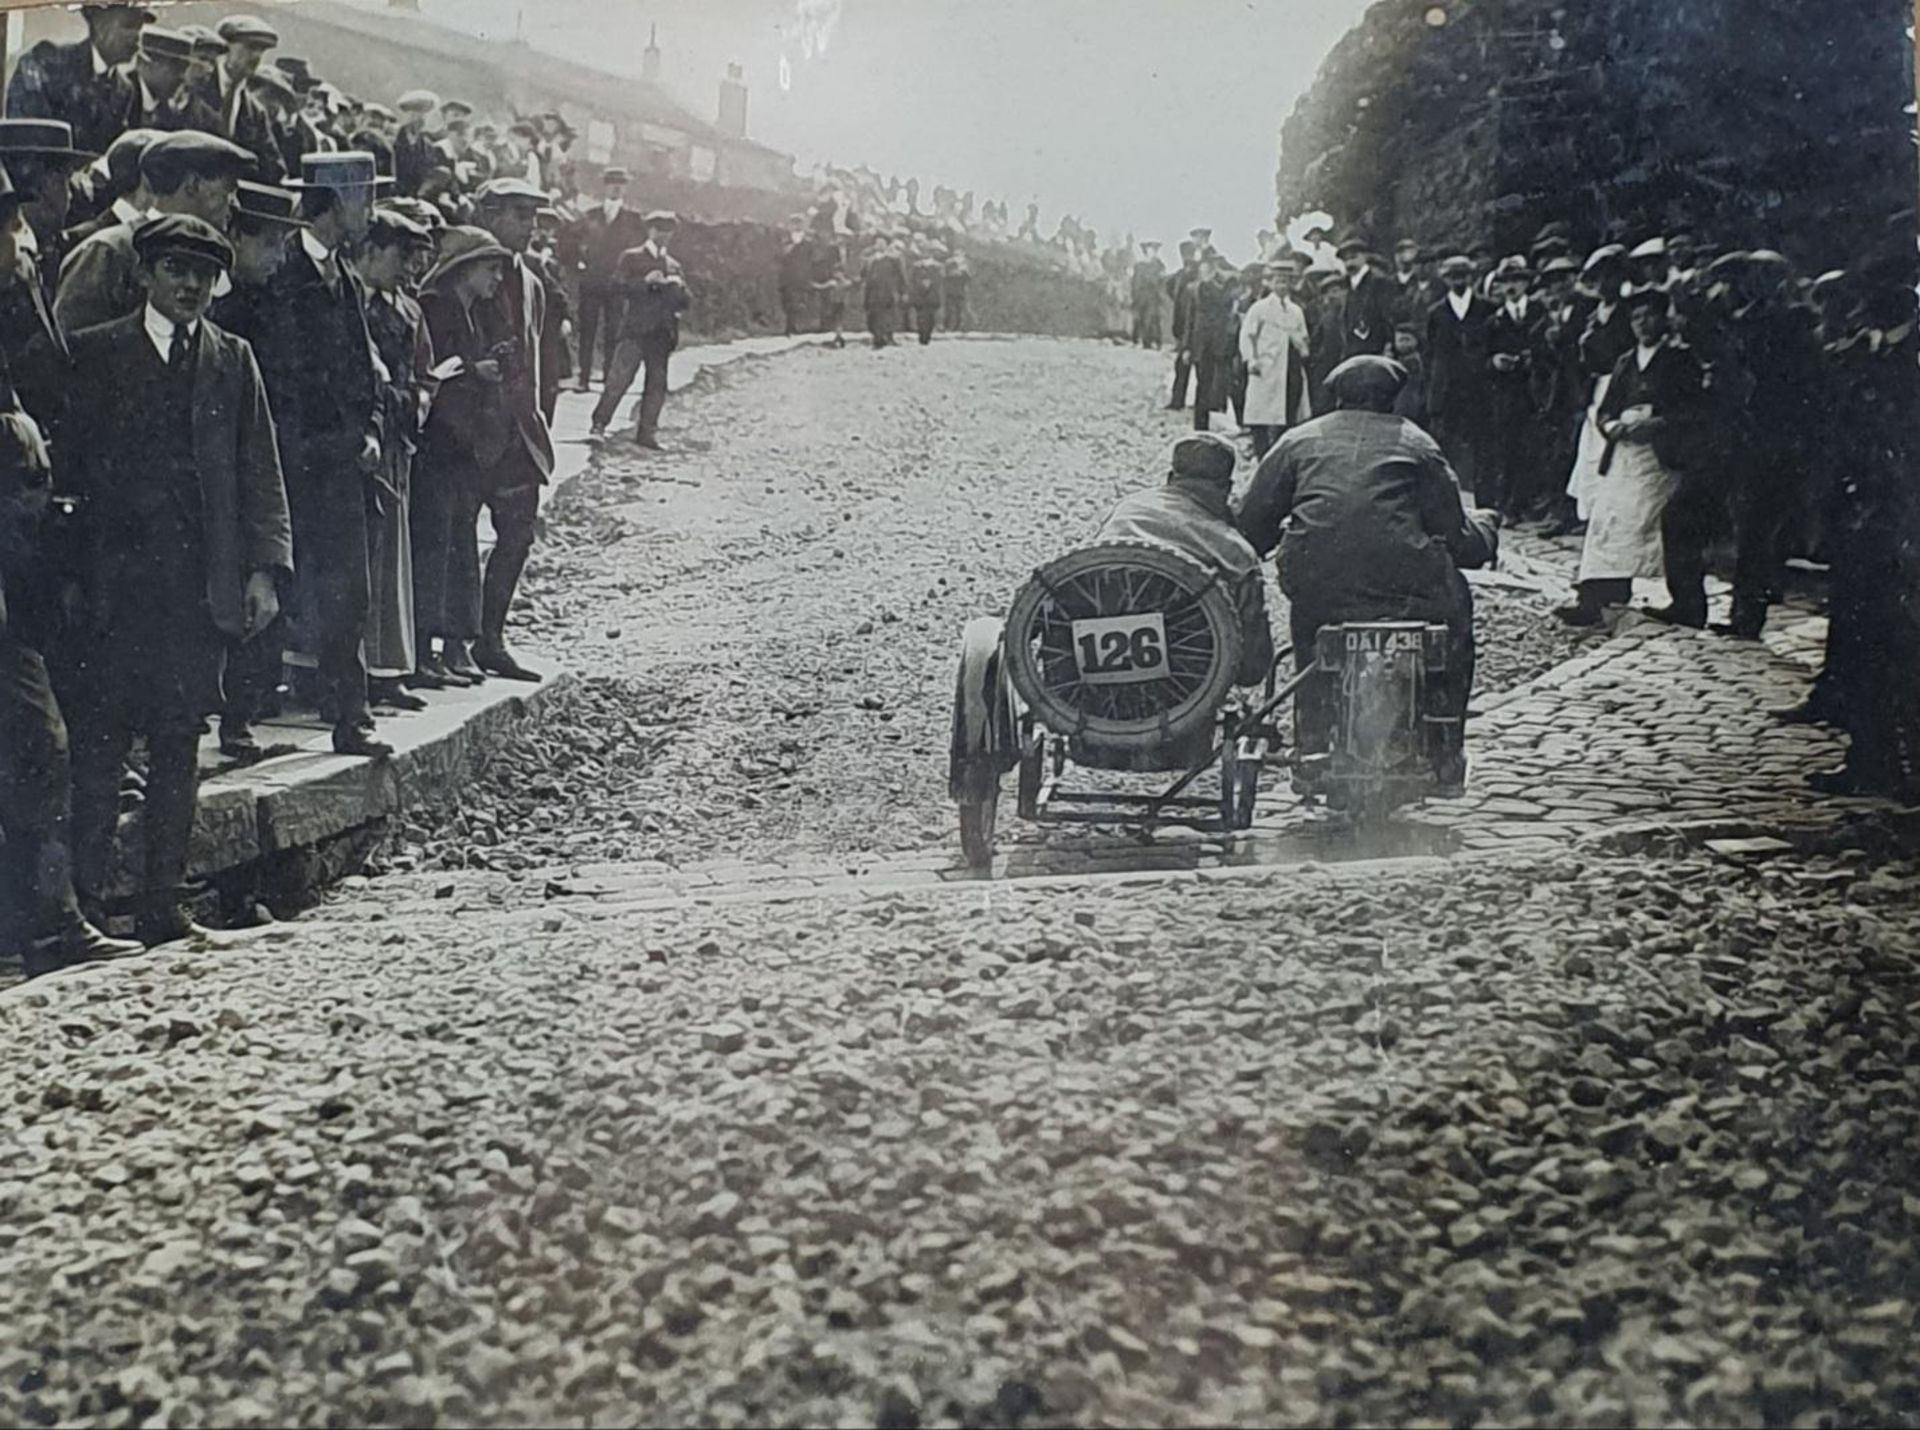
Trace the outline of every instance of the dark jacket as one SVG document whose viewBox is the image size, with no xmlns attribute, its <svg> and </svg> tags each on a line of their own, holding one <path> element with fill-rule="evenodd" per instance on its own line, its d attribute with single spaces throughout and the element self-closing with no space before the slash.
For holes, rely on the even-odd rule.
<svg viewBox="0 0 1920 1430">
<path fill-rule="evenodd" d="M 1637 346 L 1617 361 L 1607 393 L 1596 416 L 1601 425 L 1619 418 L 1631 407 L 1648 406 L 1660 426 L 1652 438 L 1657 456 L 1669 467 L 1683 469 L 1694 466 L 1703 408 L 1703 376 L 1701 366 L 1692 351 L 1669 340 L 1654 355 L 1643 371 L 1638 362 Z M 1603 473 L 1610 471 L 1616 442 L 1609 438 L 1599 469 Z"/>
<path fill-rule="evenodd" d="M 1544 353 L 1545 309 L 1540 303 L 1529 298 L 1522 316 L 1516 319 L 1504 302 L 1497 307 L 1490 322 L 1488 335 L 1489 363 L 1488 378 L 1494 400 L 1504 414 L 1521 415 L 1540 410 L 1543 385 L 1551 380 L 1551 359 Z M 1503 373 L 1492 360 L 1503 355 L 1514 357 L 1518 365 Z"/>
<path fill-rule="evenodd" d="M 513 439 L 514 423 L 501 383 L 486 381 L 474 369 L 489 356 L 489 342 L 476 314 L 464 308 L 450 291 L 428 288 L 419 301 L 436 363 L 458 356 L 464 364 L 462 371 L 437 386 L 422 435 L 422 454 L 440 466 L 491 468 L 497 464 Z"/>
<path fill-rule="evenodd" d="M 1589 375 L 1595 378 L 1611 375 L 1621 357 L 1635 348 L 1636 340 L 1632 331 L 1629 311 L 1624 303 L 1616 303 L 1604 318 L 1597 304 L 1590 313 L 1579 341 L 1580 357 Z"/>
<path fill-rule="evenodd" d="M 236 640 L 246 635 L 242 597 L 247 577 L 257 570 L 288 574 L 294 569 L 291 530 L 273 420 L 259 366 L 249 344 L 203 320 L 194 370 L 192 426 L 198 480 L 208 610 L 217 629 Z M 143 310 L 73 336 L 71 342 L 75 373 L 72 401 L 85 420 L 68 421 L 58 466 L 60 488 L 80 500 L 89 537 L 90 567 L 83 575 L 95 594 L 110 589 L 116 580 L 113 514 L 127 506 L 124 495 L 154 480 L 144 449 L 130 435 L 145 416 L 117 397 L 138 387 L 134 364 L 153 358 Z"/>
<path fill-rule="evenodd" d="M 367 323 L 365 287 L 347 264 L 341 261 L 339 291 L 331 292 L 297 232 L 288 236 L 286 258 L 260 300 L 261 332 L 255 344 L 279 429 L 288 484 L 298 503 L 303 493 L 344 481 L 354 472 L 367 435 L 381 436 L 381 405 Z"/>
<path fill-rule="evenodd" d="M 239 83 L 237 96 L 230 90 L 224 96 L 221 91 L 222 75 L 218 66 L 195 91 L 198 118 L 209 121 L 209 131 L 228 138 L 254 155 L 258 167 L 252 178 L 262 183 L 279 184 L 286 176 L 285 157 L 281 150 L 273 121 L 264 104 L 251 92 L 246 82 Z"/>
<path fill-rule="evenodd" d="M 136 85 L 119 69 L 96 75 L 91 40 L 70 44 L 42 41 L 21 57 L 6 93 L 7 117 L 63 120 L 72 126 L 75 148 L 102 155 L 127 127 Z"/>
<path fill-rule="evenodd" d="M 1185 344 L 1196 359 L 1229 362 L 1238 354 L 1238 323 L 1233 310 L 1240 286 L 1234 276 L 1226 276 L 1202 281 L 1193 286 L 1190 325 Z"/>
<path fill-rule="evenodd" d="M 1391 352 L 1394 324 L 1392 315 L 1393 283 L 1369 269 L 1357 284 L 1351 283 L 1336 291 L 1341 307 L 1341 337 L 1340 360 L 1363 354 L 1383 354 Z"/>
<path fill-rule="evenodd" d="M 647 226 L 641 213 L 632 206 L 624 203 L 619 213 L 609 220 L 604 202 L 587 210 L 577 223 L 581 271 L 588 286 L 613 284 L 622 256 L 630 250 L 641 247 L 647 240 Z"/>
<path fill-rule="evenodd" d="M 512 351 L 505 364 L 500 396 L 512 420 L 515 443 L 511 440 L 495 461 L 503 461 L 516 449 L 525 456 L 541 483 L 553 472 L 554 452 L 542 400 L 547 388 L 549 372 L 557 372 L 556 334 L 548 328 L 548 299 L 544 283 L 525 261 L 517 259 L 506 268 L 506 277 L 492 301 L 475 305 L 475 314 L 489 347 L 510 343 Z"/>
<path fill-rule="evenodd" d="M 1433 418 L 1456 416 L 1470 419 L 1482 410 L 1489 394 L 1492 320 L 1496 311 L 1494 305 L 1476 295 L 1472 298 L 1464 319 L 1456 316 L 1448 299 L 1444 296 L 1429 309 L 1424 354 L 1429 370 L 1428 411 Z"/>
</svg>

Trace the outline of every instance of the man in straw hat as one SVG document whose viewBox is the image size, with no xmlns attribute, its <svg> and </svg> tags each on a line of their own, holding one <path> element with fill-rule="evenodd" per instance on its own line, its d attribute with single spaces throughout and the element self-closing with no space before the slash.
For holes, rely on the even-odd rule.
<svg viewBox="0 0 1920 1430">
<path fill-rule="evenodd" d="M 252 155 L 228 141 L 209 134 L 187 131 L 166 135 L 149 146 L 141 156 L 141 174 L 153 198 L 155 214 L 196 217 L 218 231 L 226 230 L 240 177 L 252 169 Z M 134 247 L 132 225 L 122 223 L 95 235 L 73 251 L 62 266 L 56 300 L 58 318 L 71 333 L 136 311 L 144 302 L 145 282 Z"/>
<path fill-rule="evenodd" d="M 379 181 L 371 154 L 347 151 L 307 155 L 298 187 L 304 226 L 287 235 L 284 264 L 269 285 L 262 307 L 266 322 L 257 345 L 279 428 L 299 560 L 288 663 L 317 673 L 316 705 L 333 726 L 333 748 L 340 753 L 380 759 L 392 748 L 374 737 L 363 648 L 369 609 L 369 508 L 377 505 L 382 455 L 381 393 L 367 324 L 365 287 L 345 255 L 366 237 Z"/>
<path fill-rule="evenodd" d="M 82 580 L 90 620 L 81 642 L 74 730 L 75 872 L 83 895 L 105 894 L 123 764 L 133 737 L 145 735 L 149 760 L 144 810 L 145 860 L 135 912 L 137 937 L 152 946 L 194 931 L 180 901 L 195 810 L 199 740 L 205 717 L 221 705 L 221 674 L 229 644 L 259 632 L 278 614 L 280 584 L 292 574 L 292 546 L 287 503 L 264 384 L 249 346 L 205 319 L 216 277 L 232 262 L 227 239 L 201 219 L 170 213 L 141 226 L 134 240 L 147 295 L 141 310 L 73 338 L 74 398 L 87 420 L 68 422 L 61 446 L 61 484 L 81 501 L 91 542 Z"/>
<path fill-rule="evenodd" d="M 137 3 L 84 4 L 81 14 L 88 31 L 86 40 L 66 45 L 43 40 L 22 56 L 6 91 L 6 114 L 11 117 L 61 120 L 71 127 L 77 148 L 102 154 L 129 122 L 136 86 L 124 69 L 137 52 L 142 28 L 155 20 L 154 12 Z"/>
<path fill-rule="evenodd" d="M 1365 355 L 1344 361 L 1327 379 L 1337 410 L 1286 434 L 1262 460 L 1241 506 L 1239 529 L 1262 556 L 1278 548 L 1281 586 L 1289 600 L 1296 666 L 1303 670 L 1314 664 L 1316 635 L 1323 625 L 1387 619 L 1444 623 L 1450 632 L 1449 657 L 1439 692 L 1447 747 L 1435 773 L 1446 787 L 1465 782 L 1464 721 L 1474 668 L 1473 601 L 1460 570 L 1490 563 L 1497 544 L 1497 518 L 1467 511 L 1455 475 L 1434 439 L 1393 411 L 1408 374 L 1394 359 Z M 1308 754 L 1325 750 L 1331 737 L 1331 692 L 1317 680 L 1303 689 L 1296 707 L 1300 749 Z"/>
<path fill-rule="evenodd" d="M 30 246 L 42 276 L 50 285 L 58 275 L 71 210 L 74 174 L 99 156 L 74 148 L 70 126 L 58 120 L 9 119 L 0 121 L 0 161 L 21 201 L 21 215 L 26 221 Z"/>
</svg>

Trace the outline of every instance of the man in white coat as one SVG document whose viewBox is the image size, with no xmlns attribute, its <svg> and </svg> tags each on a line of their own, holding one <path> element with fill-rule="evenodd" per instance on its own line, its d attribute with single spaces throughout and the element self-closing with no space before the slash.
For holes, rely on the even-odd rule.
<svg viewBox="0 0 1920 1430">
<path fill-rule="evenodd" d="M 1267 264 L 1268 291 L 1245 312 L 1239 333 L 1239 350 L 1248 375 L 1243 421 L 1251 428 L 1256 458 L 1264 456 L 1286 429 L 1307 420 L 1312 415 L 1306 366 L 1310 350 L 1309 326 L 1303 308 L 1291 297 L 1301 271 L 1299 258 L 1287 254 Z"/>
</svg>

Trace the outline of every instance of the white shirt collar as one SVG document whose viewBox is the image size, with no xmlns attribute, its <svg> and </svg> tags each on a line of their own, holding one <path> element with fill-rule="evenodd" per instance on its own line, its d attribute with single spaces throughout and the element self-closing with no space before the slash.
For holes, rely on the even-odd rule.
<svg viewBox="0 0 1920 1430">
<path fill-rule="evenodd" d="M 1464 319 L 1470 309 L 1473 299 L 1472 293 L 1458 294 L 1450 290 L 1446 294 L 1449 305 L 1457 318 Z"/>
<path fill-rule="evenodd" d="M 310 227 L 302 227 L 300 231 L 300 240 L 304 250 L 317 265 L 325 268 L 334 258 L 334 250 L 328 247 L 317 238 Z"/>
<path fill-rule="evenodd" d="M 121 197 L 114 200 L 111 207 L 112 214 L 123 223 L 133 224 L 149 216 L 149 211 L 137 207 L 125 198 Z"/>
<path fill-rule="evenodd" d="M 605 204 L 606 217 L 610 220 L 617 216 L 623 207 L 624 201 L 620 199 L 606 199 Z"/>
<path fill-rule="evenodd" d="M 169 360 L 172 341 L 176 324 L 161 314 L 150 303 L 145 306 L 143 314 L 145 330 L 163 363 Z M 187 326 L 190 339 L 196 337 L 200 325 L 198 321 Z"/>
<path fill-rule="evenodd" d="M 1665 344 L 1664 339 L 1650 347 L 1643 345 L 1636 345 L 1636 360 L 1638 369 L 1644 372 L 1654 358 Z"/>
<path fill-rule="evenodd" d="M 1528 303 L 1526 297 L 1515 300 L 1509 300 L 1506 306 L 1510 316 L 1523 320 L 1526 315 Z"/>
<path fill-rule="evenodd" d="M 92 72 L 95 77 L 101 77 L 111 72 L 113 67 L 108 65 L 96 47 L 90 41 L 88 46 L 92 67 Z"/>
<path fill-rule="evenodd" d="M 1348 279 L 1350 288 L 1357 288 L 1360 284 L 1368 275 L 1369 270 L 1363 267 L 1358 273 L 1349 275 Z"/>
</svg>

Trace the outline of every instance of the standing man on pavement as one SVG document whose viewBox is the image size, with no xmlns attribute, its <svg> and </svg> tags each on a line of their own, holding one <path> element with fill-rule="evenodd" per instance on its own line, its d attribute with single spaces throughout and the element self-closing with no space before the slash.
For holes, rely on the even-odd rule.
<svg viewBox="0 0 1920 1430">
<path fill-rule="evenodd" d="M 213 135 L 187 131 L 167 135 L 149 146 L 141 159 L 141 175 L 152 194 L 155 214 L 194 216 L 222 233 L 227 228 L 240 178 L 252 168 L 252 156 L 237 145 Z M 98 233 L 70 253 L 62 267 L 55 306 L 58 317 L 69 332 L 77 332 L 138 310 L 144 303 L 144 274 L 134 246 L 135 225 L 123 223 Z"/>
<path fill-rule="evenodd" d="M 550 366 L 559 360 L 547 318 L 549 298 L 544 284 L 525 258 L 547 197 L 525 178 L 502 178 L 489 181 L 476 196 L 476 222 L 512 255 L 497 294 L 477 311 L 488 346 L 502 357 L 501 397 L 511 424 L 498 459 L 479 470 L 480 489 L 466 494 L 471 506 L 460 514 L 459 540 L 465 538 L 482 505 L 490 512 L 497 540 L 485 567 L 478 611 L 480 636 L 473 649 L 474 662 L 483 672 L 529 683 L 542 677 L 513 657 L 505 638 L 507 616 L 534 539 L 540 491 L 553 470 L 554 453 L 542 402 Z"/>
<path fill-rule="evenodd" d="M 302 227 L 286 239 L 286 258 L 261 304 L 265 327 L 256 346 L 277 421 L 298 562 L 289 663 L 317 672 L 317 705 L 333 727 L 333 747 L 338 753 L 383 759 L 392 749 L 374 736 L 363 647 L 369 612 L 369 514 L 382 461 L 381 395 L 367 322 L 365 287 L 347 257 L 369 228 L 377 181 L 372 154 L 350 151 L 308 154 L 303 162 Z"/>
<path fill-rule="evenodd" d="M 625 202 L 631 175 L 624 167 L 612 166 L 602 174 L 603 202 L 587 210 L 580 220 L 580 340 L 579 391 L 589 391 L 603 334 L 606 359 L 602 371 L 611 371 L 622 331 L 623 297 L 616 281 L 621 255 L 647 241 L 645 218 Z"/>
<path fill-rule="evenodd" d="M 155 20 L 154 12 L 141 5 L 125 3 L 84 4 L 81 11 L 89 38 L 73 45 L 42 41 L 22 56 L 6 91 L 6 112 L 9 117 L 61 120 L 71 127 L 76 148 L 102 154 L 129 124 L 136 85 L 124 69 L 139 50 L 141 29 Z"/>
<path fill-rule="evenodd" d="M 1217 254 L 1208 249 L 1202 259 L 1200 280 L 1193 289 L 1189 342 L 1195 374 L 1194 427 L 1196 431 L 1209 431 L 1211 414 L 1226 407 L 1230 394 L 1231 369 L 1238 350 L 1238 324 L 1234 309 L 1238 286 L 1234 270 Z"/>
<path fill-rule="evenodd" d="M 807 299 L 811 291 L 813 262 L 813 248 L 804 214 L 790 216 L 780 259 L 778 282 L 786 336 L 793 337 L 804 330 Z"/>
<path fill-rule="evenodd" d="M 635 440 L 643 447 L 658 451 L 657 424 L 668 393 L 668 364 L 678 342 L 680 318 L 691 302 L 681 266 L 666 250 L 679 221 L 670 211 L 655 211 L 646 216 L 648 235 L 645 244 L 622 255 L 615 279 L 626 307 L 622 333 L 605 389 L 592 417 L 592 432 L 603 435 L 635 377 L 644 369 Z"/>
<path fill-rule="evenodd" d="M 205 319 L 216 277 L 232 260 L 224 236 L 199 219 L 173 213 L 142 226 L 135 244 L 149 296 L 141 311 L 74 337 L 74 407 L 85 419 L 67 422 L 59 483 L 81 503 L 89 547 L 80 579 L 89 616 L 79 655 L 80 700 L 74 713 L 74 859 L 82 895 L 102 896 L 118 817 L 121 773 L 132 738 L 145 735 L 149 759 L 144 808 L 145 862 L 136 911 L 136 936 L 150 947 L 189 935 L 195 930 L 181 903 L 197 794 L 199 740 L 206 716 L 218 708 L 226 646 L 271 623 L 279 607 L 279 585 L 293 570 L 289 515 L 265 388 L 251 348 Z"/>
<path fill-rule="evenodd" d="M 944 326 L 947 331 L 966 331 L 969 323 L 967 303 L 971 279 L 971 271 L 965 254 L 956 247 L 944 264 L 943 292 Z"/>
<path fill-rule="evenodd" d="M 894 344 L 894 336 L 907 289 L 907 276 L 902 246 L 884 236 L 879 236 L 863 267 L 863 297 L 872 347 L 876 349 Z"/>
<path fill-rule="evenodd" d="M 1268 292 L 1249 308 L 1240 325 L 1239 346 L 1249 379 L 1243 415 L 1252 432 L 1255 457 L 1263 457 L 1285 431 L 1312 416 L 1305 365 L 1310 354 L 1310 336 L 1305 312 L 1292 296 L 1299 277 L 1299 258 L 1287 253 L 1266 266 Z"/>
<path fill-rule="evenodd" d="M 1480 482 L 1492 369 L 1491 332 L 1495 306 L 1474 293 L 1475 269 L 1468 256 L 1455 254 L 1443 261 L 1439 271 L 1447 293 L 1428 311 L 1425 349 L 1428 368 L 1428 426 L 1464 485 L 1481 500 Z"/>
<path fill-rule="evenodd" d="M 429 118 L 440 106 L 439 98 L 432 91 L 417 89 L 401 95 L 397 102 L 402 121 L 392 142 L 397 191 L 404 196 L 416 196 L 438 162 L 436 145 L 426 126 Z"/>
</svg>

